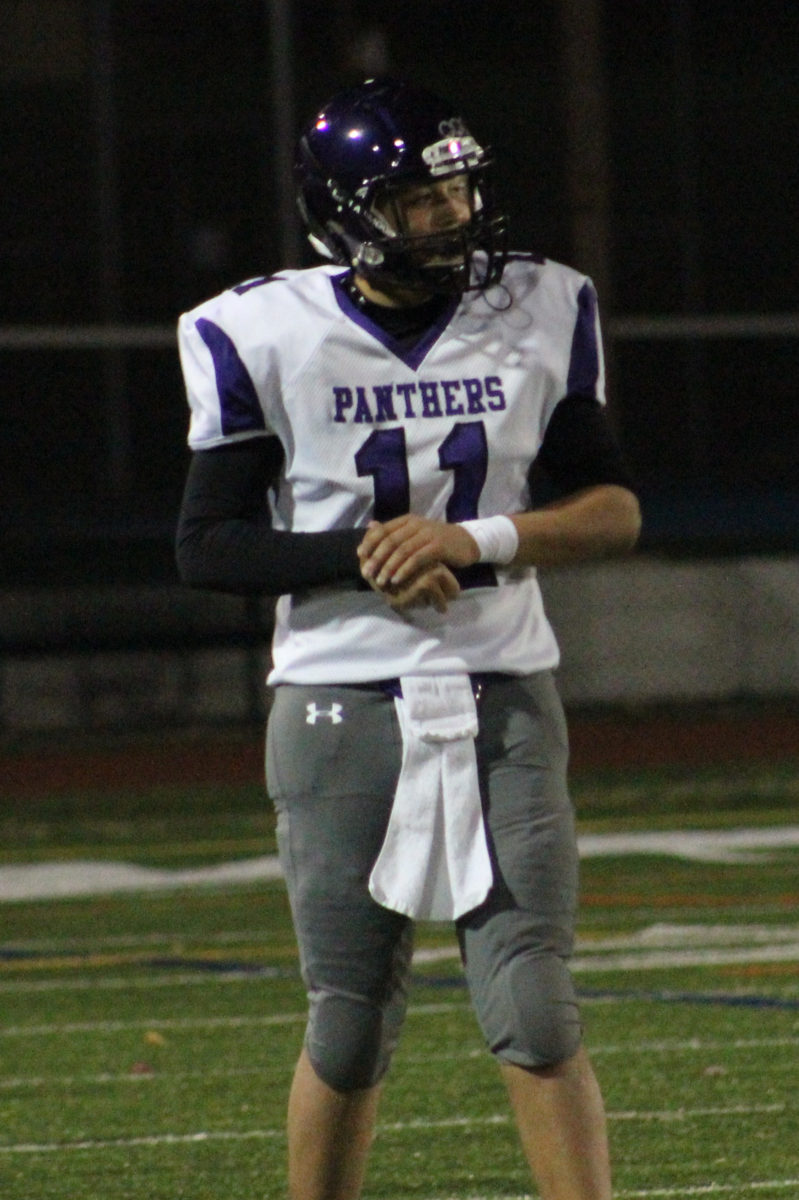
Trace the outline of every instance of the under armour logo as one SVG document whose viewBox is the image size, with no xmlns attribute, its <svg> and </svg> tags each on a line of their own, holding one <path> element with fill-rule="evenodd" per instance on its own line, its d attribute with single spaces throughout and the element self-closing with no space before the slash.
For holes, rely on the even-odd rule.
<svg viewBox="0 0 799 1200">
<path fill-rule="evenodd" d="M 320 709 L 314 701 L 307 705 L 307 711 L 306 724 L 315 725 L 318 720 L 323 718 L 328 720 L 333 724 L 337 724 L 342 723 L 343 719 L 342 713 L 343 709 L 342 705 L 338 703 L 334 703 L 329 709 Z"/>
</svg>

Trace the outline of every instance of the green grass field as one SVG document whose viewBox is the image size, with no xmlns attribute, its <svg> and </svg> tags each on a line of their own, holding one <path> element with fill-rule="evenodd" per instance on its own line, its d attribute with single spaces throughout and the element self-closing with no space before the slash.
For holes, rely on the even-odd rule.
<svg viewBox="0 0 799 1200">
<path fill-rule="evenodd" d="M 285 1197 L 283 1117 L 286 1095 L 303 1028 L 304 1001 L 282 882 L 265 878 L 206 882 L 195 872 L 273 853 L 273 818 L 257 787 L 37 796 L 6 805 L 0 823 L 0 1194 L 4 1200 L 252 1200 Z M 609 1111 L 617 1197 L 713 1197 L 785 1200 L 799 1195 L 799 1104 L 796 1085 L 799 1030 L 799 769 L 750 766 L 745 769 L 580 775 L 573 783 L 583 842 L 583 904 L 575 966 L 590 1047 Z M 382 1105 L 366 1200 L 487 1200 L 534 1195 L 494 1065 L 483 1049 L 462 983 L 449 929 L 421 926 L 411 1011 Z M 88 885 L 90 869 L 100 864 L 150 868 L 150 883 L 117 877 Z"/>
</svg>

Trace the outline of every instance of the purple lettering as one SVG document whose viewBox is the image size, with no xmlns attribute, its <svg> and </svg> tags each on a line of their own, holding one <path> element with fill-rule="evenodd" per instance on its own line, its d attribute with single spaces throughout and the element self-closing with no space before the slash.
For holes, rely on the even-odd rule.
<svg viewBox="0 0 799 1200">
<path fill-rule="evenodd" d="M 382 423 L 418 418 L 459 417 L 464 415 L 483 416 L 489 411 L 499 412 L 507 409 L 507 400 L 501 376 L 488 376 L 483 378 L 451 379 L 381 384 L 354 387 L 336 386 L 332 388 L 334 403 L 333 420 L 337 423 L 351 422 L 361 424 Z M 415 408 L 414 396 L 419 396 L 419 405 Z"/>
<path fill-rule="evenodd" d="M 372 423 L 373 419 L 372 415 L 367 403 L 365 388 L 357 386 L 356 391 L 357 401 L 356 410 L 354 418 L 354 423 Z"/>
<path fill-rule="evenodd" d="M 333 388 L 335 404 L 335 412 L 334 421 L 340 423 L 344 423 L 346 419 L 344 410 L 352 407 L 353 401 L 352 392 L 350 388 L 337 386 Z"/>
<path fill-rule="evenodd" d="M 481 399 L 483 392 L 483 386 L 479 379 L 474 378 L 463 380 L 463 385 L 466 393 L 468 414 L 480 414 L 486 412 L 485 406 L 482 404 Z"/>
<path fill-rule="evenodd" d="M 376 401 L 377 407 L 375 417 L 376 421 L 397 420 L 392 399 L 392 394 L 393 390 L 392 385 L 388 385 L 377 385 L 372 388 Z"/>
<path fill-rule="evenodd" d="M 438 386 L 437 382 L 431 381 L 422 381 L 419 385 L 420 393 L 423 405 L 422 417 L 441 417 L 442 413 L 438 397 Z"/>
<path fill-rule="evenodd" d="M 416 383 L 411 382 L 409 383 L 400 383 L 395 385 L 397 393 L 403 397 L 405 408 L 405 418 L 412 418 L 416 415 L 411 404 L 410 399 L 411 394 L 417 390 Z"/>
<path fill-rule="evenodd" d="M 453 416 L 463 414 L 464 410 L 462 402 L 456 403 L 454 397 L 455 392 L 460 390 L 461 384 L 459 380 L 443 380 L 440 385 L 444 393 L 446 415 Z"/>
<path fill-rule="evenodd" d="M 498 377 L 487 377 L 485 380 L 485 391 L 487 396 L 492 398 L 488 400 L 488 407 L 495 411 L 505 410 L 506 402 L 502 386 L 502 380 Z"/>
</svg>

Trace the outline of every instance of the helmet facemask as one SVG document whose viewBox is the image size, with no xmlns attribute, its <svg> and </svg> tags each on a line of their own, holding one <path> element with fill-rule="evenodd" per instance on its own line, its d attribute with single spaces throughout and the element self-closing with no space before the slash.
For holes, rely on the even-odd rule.
<svg viewBox="0 0 799 1200">
<path fill-rule="evenodd" d="M 473 290 L 483 290 L 500 279 L 505 257 L 505 218 L 490 216 L 491 208 L 482 197 L 489 192 L 488 163 L 437 177 L 428 176 L 415 180 L 379 181 L 364 198 L 360 216 L 367 236 L 357 247 L 351 261 L 356 272 L 376 287 L 387 284 L 421 292 L 454 295 Z M 414 186 L 424 187 L 464 177 L 470 214 L 468 221 L 427 233 L 414 233 L 408 226 L 403 197 Z"/>
</svg>

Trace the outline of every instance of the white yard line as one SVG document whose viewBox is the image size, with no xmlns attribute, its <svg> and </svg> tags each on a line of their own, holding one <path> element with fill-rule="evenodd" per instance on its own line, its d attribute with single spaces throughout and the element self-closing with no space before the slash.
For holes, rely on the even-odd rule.
<svg viewBox="0 0 799 1200">
<path fill-rule="evenodd" d="M 670 831 L 583 835 L 579 839 L 581 858 L 638 855 L 660 855 L 705 862 L 758 862 L 764 859 L 762 851 L 779 851 L 799 847 L 799 826 L 783 826 L 720 830 Z"/>
<path fill-rule="evenodd" d="M 138 1029 L 157 1031 L 257 1027 L 276 1026 L 307 1021 L 307 1011 L 301 1011 L 258 1016 L 234 1016 L 130 1020 L 58 1023 L 24 1026 L 0 1026 L 0 1038 L 39 1037 L 64 1034 L 97 1033 L 114 1033 Z M 408 1006 L 408 1018 L 454 1012 L 468 1008 L 468 1000 L 460 1002 L 435 1003 Z"/>
<path fill-rule="evenodd" d="M 271 855 L 239 860 L 210 867 L 172 870 L 149 868 L 130 863 L 89 860 L 9 865 L 0 868 L 0 901 L 16 901 L 196 887 L 247 884 L 280 879 L 281 873 L 277 858 Z M 717 830 L 673 831 L 583 835 L 578 839 L 582 858 L 640 855 L 667 856 L 702 862 L 761 862 L 767 859 L 767 852 L 779 852 L 799 848 L 799 825 L 790 826 Z"/>
<path fill-rule="evenodd" d="M 729 929 L 725 935 L 720 932 L 723 927 L 698 925 L 691 927 L 654 925 L 631 934 L 605 939 L 580 939 L 577 944 L 577 953 L 570 965 L 574 974 L 609 971 L 621 972 L 682 967 L 734 965 L 745 963 L 771 963 L 799 961 L 799 926 L 770 928 L 764 925 L 738 925 Z M 419 950 L 415 956 L 415 964 L 420 965 L 457 959 L 457 947 L 446 946 Z"/>
<path fill-rule="evenodd" d="M 145 1072 L 140 1074 L 130 1072 L 59 1076 L 25 1076 L 0 1078 L 0 1091 L 13 1091 L 44 1087 L 67 1088 L 88 1086 L 117 1085 L 149 1086 L 156 1079 L 168 1078 L 170 1082 L 184 1080 L 230 1079 L 264 1074 L 263 1068 L 254 1066 L 246 1068 L 235 1068 L 199 1069 L 191 1071 L 155 1071 L 151 1074 Z M 287 1071 L 294 1071 L 294 1061 L 287 1064 Z"/>
<path fill-rule="evenodd" d="M 263 1074 L 263 1068 L 254 1066 L 247 1068 L 212 1068 L 189 1071 L 168 1071 L 154 1070 L 153 1074 L 125 1072 L 59 1076 L 55 1075 L 11 1076 L 0 1079 L 0 1091 L 22 1091 L 33 1087 L 70 1088 L 76 1086 L 150 1086 L 155 1081 L 166 1078 L 170 1081 L 194 1079 L 225 1079 Z M 728 1041 L 696 1039 L 636 1043 L 635 1052 L 638 1059 L 647 1054 L 677 1054 L 685 1052 L 728 1051 L 743 1049 L 773 1049 L 796 1048 L 799 1044 L 799 1036 Z M 423 1056 L 402 1055 L 403 1065 L 438 1063 L 452 1063 L 489 1057 L 489 1052 L 483 1045 L 455 1053 L 428 1053 Z M 592 1058 L 624 1053 L 629 1056 L 630 1046 L 593 1044 L 589 1047 Z M 615 1119 L 643 1119 L 633 1110 L 632 1114 L 616 1111 Z M 756 1111 L 782 1111 L 784 1105 L 778 1104 L 765 1107 Z M 294 1063 L 293 1059 L 285 1064 L 288 1072 L 293 1071 Z M 709 1115 L 716 1110 L 705 1110 L 705 1115 Z M 669 1119 L 663 1112 L 660 1119 Z M 740 1111 L 755 1111 L 747 1108 Z"/>
<path fill-rule="evenodd" d="M 626 972 L 630 971 L 680 968 L 696 966 L 704 967 L 743 964 L 791 962 L 799 961 L 799 939 L 792 945 L 765 946 L 720 950 L 704 949 L 646 952 L 634 954 L 614 954 L 575 958 L 570 964 L 573 973 L 600 972 Z"/>
<path fill-rule="evenodd" d="M 197 1029 L 260 1027 L 305 1022 L 308 1014 L 303 1012 L 258 1016 L 181 1018 L 150 1020 L 115 1021 L 111 1020 L 0 1027 L 0 1039 L 35 1038 L 66 1034 L 70 1035 L 85 1034 L 113 1034 L 129 1030 L 142 1029 L 146 1031 L 173 1031 Z"/>
<path fill-rule="evenodd" d="M 306 1010 L 259 1016 L 227 1016 L 161 1019 L 107 1020 L 29 1025 L 0 1026 L 0 1039 L 32 1038 L 73 1034 L 111 1034 L 139 1030 L 158 1032 L 185 1032 L 201 1029 L 235 1029 L 253 1027 L 281 1026 L 303 1022 L 307 1019 Z M 718 1039 L 680 1038 L 635 1042 L 635 1054 L 643 1052 L 693 1051 L 707 1049 L 758 1049 L 790 1047 L 799 1044 L 799 1035 L 788 1036 L 722 1040 Z M 448 1014 L 469 1009 L 469 1002 L 465 999 L 461 1002 L 416 1005 L 411 1004 L 408 1009 L 408 1019 Z M 591 1045 L 591 1053 L 629 1053 L 629 1045 L 600 1043 Z"/>
<path fill-rule="evenodd" d="M 667 1200 L 672 1197 L 681 1200 L 685 1197 L 693 1197 L 735 1194 L 742 1197 L 752 1195 L 764 1191 L 785 1191 L 796 1190 L 799 1195 L 799 1178 L 787 1178 L 776 1180 L 759 1180 L 746 1183 L 720 1184 L 708 1184 L 673 1187 L 662 1187 L 642 1189 L 627 1189 L 614 1191 L 615 1200 Z M 464 1197 L 463 1200 L 531 1200 L 530 1192 L 513 1196 L 484 1195 Z M 452 1196 L 431 1198 L 433 1200 L 453 1200 Z"/>
<path fill-rule="evenodd" d="M 65 1153 L 79 1151 L 96 1151 L 143 1146 L 147 1147 L 217 1141 L 265 1140 L 285 1137 L 284 1129 L 272 1129 L 205 1131 L 182 1133 L 166 1133 L 114 1139 L 88 1139 L 70 1142 L 31 1142 L 0 1145 L 0 1155 Z M 757 1115 L 784 1110 L 782 1105 L 745 1106 L 735 1105 L 728 1108 L 682 1109 L 672 1111 L 608 1112 L 608 1120 L 682 1121 L 695 1117 Z M 505 1125 L 510 1123 L 510 1115 L 495 1114 L 482 1117 L 455 1116 L 439 1120 L 421 1119 L 378 1125 L 377 1135 L 413 1133 L 434 1129 L 465 1128 Z"/>
<path fill-rule="evenodd" d="M 285 1136 L 282 1130 L 266 1130 L 236 1131 L 203 1131 L 181 1134 L 169 1133 L 117 1139 L 89 1139 L 73 1142 L 19 1143 L 0 1147 L 0 1155 L 61 1153 L 80 1151 L 100 1151 L 112 1149 L 126 1149 L 136 1147 L 151 1147 L 217 1141 L 265 1140 Z"/>
<path fill-rule="evenodd" d="M 222 970 L 209 963 L 213 970 L 201 969 L 190 973 L 168 970 L 161 974 L 153 974 L 140 977 L 108 977 L 96 976 L 56 978 L 40 980 L 22 979 L 0 981 L 0 994 L 32 994 L 59 991 L 128 991 L 219 984 L 234 984 L 244 982 L 258 982 L 263 985 L 264 978 L 271 978 L 270 971 L 243 970 L 232 967 L 228 970 Z M 46 960 L 36 965 L 47 967 Z"/>
<path fill-rule="evenodd" d="M 652 1053 L 665 1053 L 709 1051 L 789 1048 L 799 1046 L 799 1034 L 793 1036 L 725 1040 L 712 1038 L 666 1039 L 655 1041 L 636 1041 L 634 1047 L 635 1054 Z M 630 1044 L 599 1044 L 591 1044 L 590 1050 L 592 1057 L 597 1055 L 630 1054 Z"/>
<path fill-rule="evenodd" d="M 799 1178 L 751 1181 L 747 1183 L 697 1185 L 637 1190 L 623 1190 L 616 1193 L 617 1200 L 667 1200 L 672 1197 L 678 1199 L 705 1196 L 719 1196 L 732 1194 L 743 1197 L 765 1191 L 794 1191 L 799 1195 Z"/>
<path fill-rule="evenodd" d="M 251 858 L 205 867 L 173 870 L 152 868 L 124 862 L 85 860 L 8 865 L 0 868 L 0 901 L 25 901 L 127 893 L 144 891 L 148 892 L 207 886 L 226 886 L 266 882 L 282 878 L 276 855 Z"/>
</svg>

